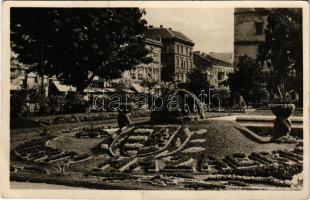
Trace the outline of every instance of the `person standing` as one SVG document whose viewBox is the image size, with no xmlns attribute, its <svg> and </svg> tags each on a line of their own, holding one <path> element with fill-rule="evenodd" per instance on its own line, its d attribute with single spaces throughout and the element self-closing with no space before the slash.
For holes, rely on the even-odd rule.
<svg viewBox="0 0 310 200">
<path fill-rule="evenodd" d="M 133 107 L 131 104 L 127 104 L 127 106 L 124 102 L 124 104 L 122 104 L 121 110 L 119 112 L 117 118 L 118 125 L 121 130 L 123 127 L 130 126 L 132 123 L 130 116 L 132 111 Z"/>
</svg>

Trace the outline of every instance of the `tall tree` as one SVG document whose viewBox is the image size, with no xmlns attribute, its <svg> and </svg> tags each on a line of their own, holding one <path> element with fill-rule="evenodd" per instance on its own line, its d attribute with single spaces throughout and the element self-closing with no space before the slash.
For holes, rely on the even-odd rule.
<svg viewBox="0 0 310 200">
<path fill-rule="evenodd" d="M 210 85 L 207 74 L 201 72 L 200 70 L 196 69 L 189 74 L 188 75 L 188 79 L 189 79 L 188 83 L 186 83 L 183 87 L 187 88 L 188 90 L 192 92 L 199 97 L 200 94 L 201 96 L 202 91 L 205 91 L 207 94 L 210 87 Z"/>
<path fill-rule="evenodd" d="M 263 97 L 262 92 L 263 94 L 263 85 L 262 85 L 264 78 L 262 74 L 262 68 L 258 61 L 250 57 L 246 56 L 242 56 L 239 58 L 239 62 L 236 67 L 237 67 L 235 72 L 228 75 L 228 79 L 227 81 L 229 86 L 232 93 L 237 93 L 241 95 L 242 95 L 246 102 L 247 103 L 251 102 L 258 103 L 260 102 Z"/>
<path fill-rule="evenodd" d="M 11 29 L 12 49 L 19 55 L 18 58 L 21 62 L 31 65 L 33 70 L 37 71 L 41 74 L 45 74 L 49 76 L 55 76 L 65 84 L 76 86 L 81 93 L 95 77 L 98 76 L 106 80 L 119 78 L 124 70 L 129 70 L 141 62 L 148 62 L 148 59 L 144 59 L 148 52 L 145 47 L 143 34 L 146 29 L 146 22 L 142 17 L 146 11 L 136 8 L 60 8 L 11 8 Z"/>
<path fill-rule="evenodd" d="M 279 98 L 284 98 L 285 93 L 294 90 L 298 92 L 302 103 L 303 83 L 303 73 L 302 28 L 302 10 L 295 8 L 290 9 L 284 8 L 279 9 L 270 9 L 267 21 L 268 23 L 265 32 L 265 43 L 262 44 L 259 49 L 258 59 L 269 66 L 271 72 L 268 83 L 269 89 L 271 92 L 277 94 Z"/>
</svg>

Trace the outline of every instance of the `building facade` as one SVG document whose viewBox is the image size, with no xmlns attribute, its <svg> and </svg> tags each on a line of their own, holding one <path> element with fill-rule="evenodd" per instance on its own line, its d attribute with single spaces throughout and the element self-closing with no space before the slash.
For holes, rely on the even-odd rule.
<svg viewBox="0 0 310 200">
<path fill-rule="evenodd" d="M 130 78 L 136 83 L 138 83 L 146 79 L 156 82 L 161 82 L 161 67 L 162 69 L 161 60 L 161 49 L 163 45 L 159 37 L 157 40 L 147 38 L 146 41 L 146 47 L 149 51 L 149 55 L 148 56 L 152 58 L 152 62 L 148 64 L 141 64 L 137 66 L 133 69 L 129 71 L 125 71 L 124 73 L 124 77 L 126 78 Z"/>
<path fill-rule="evenodd" d="M 266 9 L 258 8 L 235 8 L 234 19 L 234 61 L 235 65 L 237 64 L 240 56 L 246 55 L 253 58 L 256 58 L 258 53 L 258 48 L 261 44 L 265 42 L 265 38 L 264 31 L 267 25 L 267 18 L 268 14 Z"/>
<path fill-rule="evenodd" d="M 150 26 L 146 32 L 146 37 L 155 39 L 160 37 L 163 45 L 161 55 L 161 62 L 163 67 L 162 70 L 162 81 L 177 81 L 183 83 L 188 81 L 187 75 L 192 71 L 194 67 L 193 62 L 193 48 L 194 44 L 193 41 L 186 36 L 182 33 L 171 29 L 172 28 L 165 28 L 161 25 L 160 27 L 156 27 Z"/>
<path fill-rule="evenodd" d="M 207 54 L 197 51 L 193 53 L 193 55 L 194 63 L 195 67 L 203 73 L 207 74 L 208 79 L 211 86 L 217 89 L 219 88 L 226 87 L 225 85 L 220 83 L 224 83 L 228 78 L 228 75 L 234 71 L 233 65 L 230 63 L 219 60 L 214 58 Z"/>
<path fill-rule="evenodd" d="M 44 89 L 47 97 L 48 93 L 48 86 L 49 82 L 48 80 L 48 76 L 40 76 L 38 73 L 29 71 L 29 66 L 18 62 L 17 58 L 17 54 L 12 51 L 11 53 L 10 74 L 10 92 L 13 93 L 19 91 L 23 89 L 38 89 L 42 88 L 42 84 L 44 84 Z"/>
<path fill-rule="evenodd" d="M 232 65 L 233 61 L 233 53 L 229 52 L 222 53 L 214 52 L 209 52 L 209 54 L 207 54 L 214 58 L 220 60 L 224 61 L 225 62 L 231 63 Z"/>
</svg>

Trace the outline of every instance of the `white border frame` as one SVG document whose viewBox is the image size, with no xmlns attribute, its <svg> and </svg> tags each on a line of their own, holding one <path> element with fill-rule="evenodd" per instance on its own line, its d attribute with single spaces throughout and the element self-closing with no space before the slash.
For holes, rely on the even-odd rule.
<svg viewBox="0 0 310 200">
<path fill-rule="evenodd" d="M 2 36 L 2 66 L 1 95 L 1 141 L 0 146 L 1 150 L 0 154 L 1 190 L 3 197 L 18 198 L 87 198 L 122 199 L 154 199 L 158 200 L 165 199 L 238 199 L 304 199 L 309 198 L 309 125 L 309 102 L 309 76 L 309 6 L 308 2 L 298 1 L 219 1 L 203 1 L 113 1 L 7 1 L 3 3 Z M 62 190 L 10 189 L 9 175 L 10 153 L 9 106 L 10 88 L 10 36 L 9 31 L 10 17 L 10 7 L 129 7 L 158 8 L 204 8 L 208 9 L 213 8 L 258 7 L 278 8 L 285 7 L 303 8 L 303 58 L 304 102 L 304 157 L 303 170 L 304 181 L 302 190 L 298 191 L 287 191 L 283 190 L 275 191 L 242 191 L 227 190 L 217 191 L 195 191 L 173 190 L 155 190 L 151 191 L 147 190 L 71 190 Z"/>
</svg>

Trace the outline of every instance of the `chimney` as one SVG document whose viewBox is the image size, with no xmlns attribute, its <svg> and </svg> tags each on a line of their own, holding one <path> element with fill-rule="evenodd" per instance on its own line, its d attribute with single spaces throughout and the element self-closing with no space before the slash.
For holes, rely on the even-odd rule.
<svg viewBox="0 0 310 200">
<path fill-rule="evenodd" d="M 171 31 L 173 29 L 171 28 L 167 28 Z"/>
<path fill-rule="evenodd" d="M 205 53 L 203 52 L 200 54 L 204 57 L 205 57 Z"/>
<path fill-rule="evenodd" d="M 149 25 L 149 28 L 153 28 L 153 25 Z"/>
<path fill-rule="evenodd" d="M 160 25 L 160 28 L 163 28 L 163 25 Z"/>
</svg>

